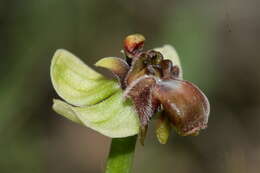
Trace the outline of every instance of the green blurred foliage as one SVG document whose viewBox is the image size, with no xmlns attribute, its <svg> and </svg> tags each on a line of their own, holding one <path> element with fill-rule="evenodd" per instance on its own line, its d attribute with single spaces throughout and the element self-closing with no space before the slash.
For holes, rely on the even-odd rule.
<svg viewBox="0 0 260 173">
<path fill-rule="evenodd" d="M 134 172 L 179 172 L 184 173 L 195 172 L 237 172 L 258 172 L 260 157 L 259 113 L 260 97 L 260 73 L 258 69 L 260 64 L 258 52 L 259 18 L 258 1 L 254 0 L 250 3 L 240 0 L 232 0 L 208 1 L 204 0 L 190 1 L 186 0 L 164 1 L 123 1 L 117 0 L 113 1 L 77 0 L 73 1 L 55 0 L 32 1 L 1 0 L 0 5 L 0 99 L 0 172 L 7 173 L 75 172 L 100 172 L 104 167 L 109 145 L 109 139 L 89 129 L 81 127 L 62 118 L 51 110 L 52 98 L 57 97 L 51 85 L 49 73 L 50 61 L 55 50 L 59 48 L 65 48 L 79 56 L 86 62 L 91 65 L 99 59 L 108 56 L 121 56 L 122 40 L 126 35 L 136 32 L 142 33 L 147 39 L 146 49 L 160 46 L 167 43 L 174 45 L 179 53 L 184 71 L 184 78 L 193 82 L 203 89 L 208 96 L 211 103 L 211 115 L 208 129 L 196 137 L 180 137 L 172 134 L 169 144 L 161 145 L 156 142 L 153 126 L 150 128 L 145 147 L 138 146 L 135 161 Z"/>
</svg>

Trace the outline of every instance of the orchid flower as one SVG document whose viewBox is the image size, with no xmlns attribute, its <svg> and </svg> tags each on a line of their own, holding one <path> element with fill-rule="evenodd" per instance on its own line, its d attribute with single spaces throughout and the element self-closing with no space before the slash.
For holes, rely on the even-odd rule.
<svg viewBox="0 0 260 173">
<path fill-rule="evenodd" d="M 166 143 L 172 127 L 180 136 L 197 135 L 201 129 L 206 128 L 208 120 L 210 106 L 207 98 L 199 88 L 191 82 L 183 80 L 183 74 L 179 58 L 174 48 L 169 45 L 145 51 L 143 49 L 145 38 L 139 34 L 134 34 L 127 37 L 124 41 L 124 58 L 108 57 L 99 60 L 95 65 L 110 70 L 115 76 L 115 80 L 109 79 L 92 69 L 73 54 L 63 49 L 56 50 L 51 63 L 51 77 L 52 83 L 57 93 L 64 101 L 58 99 L 54 99 L 53 109 L 59 114 L 75 122 L 90 128 L 106 136 L 113 138 L 121 138 L 140 134 L 140 140 L 142 144 L 145 138 L 146 132 L 152 119 L 156 119 L 157 123 L 156 128 L 156 135 L 160 143 Z"/>
</svg>

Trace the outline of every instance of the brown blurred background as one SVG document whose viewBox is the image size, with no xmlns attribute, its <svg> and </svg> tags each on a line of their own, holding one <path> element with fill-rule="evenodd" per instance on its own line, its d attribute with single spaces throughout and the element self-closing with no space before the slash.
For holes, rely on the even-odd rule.
<svg viewBox="0 0 260 173">
<path fill-rule="evenodd" d="M 129 34 L 139 32 L 146 36 L 147 40 L 146 45 L 147 49 L 167 44 L 171 44 L 175 46 L 181 58 L 184 71 L 184 78 L 197 84 L 208 96 L 211 104 L 211 115 L 208 129 L 204 131 L 197 137 L 180 137 L 172 134 L 167 145 L 160 145 L 155 138 L 154 132 L 151 127 L 144 148 L 138 142 L 133 172 L 138 173 L 148 172 L 153 173 L 258 173 L 260 169 L 260 63 L 259 55 L 260 36 L 260 0 L 215 0 L 167 0 L 163 1 L 141 0 L 126 1 L 116 0 L 112 1 L 82 0 L 67 1 L 63 0 L 44 0 L 40 1 L 28 0 L 0 0 L 0 122 L 0 173 L 72 173 L 99 173 L 103 171 L 109 147 L 110 139 L 101 135 L 94 131 L 71 122 L 53 112 L 51 108 L 53 98 L 57 96 L 50 82 L 49 69 L 51 58 L 55 50 L 59 48 L 64 48 L 74 53 L 83 59 L 87 64 L 92 64 L 100 58 L 107 56 L 119 56 L 123 38 Z"/>
</svg>

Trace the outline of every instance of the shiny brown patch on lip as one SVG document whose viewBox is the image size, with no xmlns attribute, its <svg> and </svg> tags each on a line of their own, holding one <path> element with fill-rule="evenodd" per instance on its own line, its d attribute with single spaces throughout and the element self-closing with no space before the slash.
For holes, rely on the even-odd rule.
<svg viewBox="0 0 260 173">
<path fill-rule="evenodd" d="M 160 101 L 167 115 L 170 119 L 172 123 L 180 134 L 186 136 L 205 128 L 208 121 L 209 111 L 209 104 L 207 99 L 203 93 L 193 84 L 187 81 L 177 80 L 166 80 L 168 81 L 163 81 L 154 86 L 153 92 L 153 96 Z"/>
</svg>

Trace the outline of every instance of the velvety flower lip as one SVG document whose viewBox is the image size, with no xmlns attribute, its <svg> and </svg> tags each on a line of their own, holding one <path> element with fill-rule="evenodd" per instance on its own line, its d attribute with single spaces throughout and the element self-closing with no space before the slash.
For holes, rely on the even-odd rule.
<svg viewBox="0 0 260 173">
<path fill-rule="evenodd" d="M 140 77 L 133 82 L 128 86 L 124 92 L 124 97 L 132 99 L 133 102 L 138 115 L 139 115 L 140 121 L 143 126 L 147 125 L 153 114 L 156 112 L 157 108 L 158 107 L 151 103 L 153 103 L 152 93 L 151 90 L 156 83 L 156 79 L 152 76 L 149 76 L 145 75 L 141 77 Z"/>
<path fill-rule="evenodd" d="M 56 51 L 52 60 L 51 67 L 51 77 L 53 85 L 58 95 L 66 101 L 54 100 L 53 108 L 56 112 L 77 123 L 84 125 L 97 131 L 106 136 L 114 138 L 131 136 L 139 133 L 141 143 L 144 143 L 145 136 L 151 119 L 157 114 L 156 135 L 160 143 L 166 143 L 172 126 L 177 133 L 184 136 L 191 135 L 197 135 L 199 131 L 207 127 L 208 120 L 210 109 L 209 101 L 203 92 L 194 84 L 188 81 L 183 80 L 183 73 L 178 55 L 173 47 L 169 45 L 149 50 L 143 50 L 145 38 L 139 34 L 134 34 L 126 37 L 124 41 L 125 58 L 107 57 L 99 60 L 95 65 L 109 70 L 116 76 L 117 81 L 107 79 L 106 77 L 96 72 L 74 55 L 63 49 Z"/>
<path fill-rule="evenodd" d="M 197 133 L 202 129 L 205 129 L 207 126 L 208 118 L 210 110 L 208 109 L 210 108 L 209 103 L 205 95 L 201 91 L 200 89 L 193 84 L 187 81 L 179 80 L 174 80 L 162 81 L 153 88 L 153 93 L 155 98 L 159 99 L 164 108 L 165 112 L 169 118 L 171 122 L 176 128 L 178 133 L 185 136 L 190 135 Z"/>
</svg>

